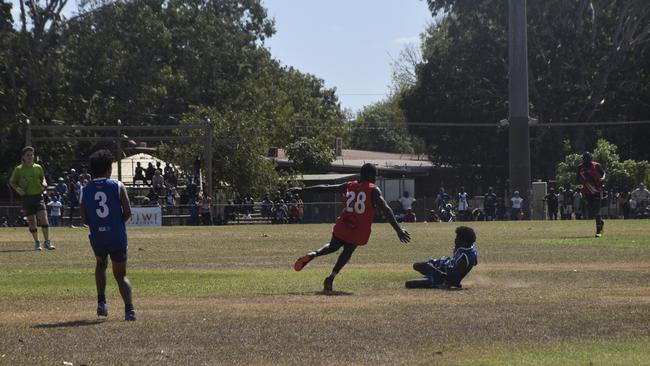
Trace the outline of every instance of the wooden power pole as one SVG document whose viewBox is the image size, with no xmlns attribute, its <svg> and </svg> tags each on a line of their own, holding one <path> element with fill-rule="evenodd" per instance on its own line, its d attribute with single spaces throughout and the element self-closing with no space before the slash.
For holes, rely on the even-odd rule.
<svg viewBox="0 0 650 366">
<path fill-rule="evenodd" d="M 509 0 L 509 25 L 508 32 L 509 46 L 508 50 L 509 58 L 509 163 L 510 195 L 515 191 L 519 191 L 522 198 L 524 199 L 522 209 L 526 219 L 530 218 L 531 195 L 531 173 L 528 100 L 528 77 L 527 36 L 526 0 Z"/>
</svg>

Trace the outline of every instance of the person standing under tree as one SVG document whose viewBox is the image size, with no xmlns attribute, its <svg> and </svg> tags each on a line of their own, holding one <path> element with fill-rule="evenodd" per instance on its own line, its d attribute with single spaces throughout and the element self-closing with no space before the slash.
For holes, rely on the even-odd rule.
<svg viewBox="0 0 650 366">
<path fill-rule="evenodd" d="M 576 175 L 576 181 L 583 186 L 582 191 L 590 217 L 594 217 L 596 222 L 596 237 L 601 237 L 604 229 L 604 222 L 601 216 L 600 211 L 604 188 L 603 182 L 605 178 L 605 172 L 599 163 L 592 161 L 592 154 L 586 151 L 582 156 L 582 163 L 578 168 Z"/>
<path fill-rule="evenodd" d="M 548 214 L 549 220 L 557 220 L 558 206 L 558 196 L 555 192 L 555 190 L 553 187 L 549 187 L 549 192 L 544 198 L 547 204 L 548 210 Z"/>
<path fill-rule="evenodd" d="M 487 221 L 494 221 L 496 218 L 497 195 L 493 191 L 493 187 L 489 187 L 487 192 L 484 196 L 484 206 L 485 216 Z"/>
<path fill-rule="evenodd" d="M 47 183 L 44 174 L 43 168 L 38 164 L 34 163 L 34 147 L 28 146 L 22 149 L 22 163 L 14 169 L 10 178 L 9 185 L 22 197 L 22 209 L 29 223 L 29 230 L 34 240 L 34 248 L 39 251 L 42 250 L 41 244 L 38 239 L 37 218 L 40 223 L 44 239 L 45 248 L 54 251 L 55 247 L 49 239 L 49 223 L 45 204 L 43 194 L 47 187 Z"/>
<path fill-rule="evenodd" d="M 296 260 L 294 267 L 295 271 L 300 271 L 311 261 L 317 257 L 333 253 L 343 248 L 331 273 L 324 281 L 324 292 L 332 292 L 334 278 L 347 263 L 357 247 L 366 245 L 370 237 L 372 224 L 376 209 L 380 209 L 397 234 L 400 241 L 407 244 L 410 240 L 410 236 L 408 232 L 400 227 L 395 218 L 392 210 L 386 202 L 379 189 L 374 183 L 377 175 L 377 167 L 367 162 L 361 168 L 359 180 L 335 185 L 320 185 L 302 188 L 294 188 L 290 191 L 304 191 L 341 192 L 344 207 L 334 226 L 331 241 L 319 249 L 308 253 Z"/>
</svg>

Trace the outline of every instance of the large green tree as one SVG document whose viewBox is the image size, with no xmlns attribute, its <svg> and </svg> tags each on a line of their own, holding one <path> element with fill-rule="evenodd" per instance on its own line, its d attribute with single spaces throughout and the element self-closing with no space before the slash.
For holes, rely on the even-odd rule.
<svg viewBox="0 0 650 366">
<path fill-rule="evenodd" d="M 650 100 L 648 60 L 650 32 L 650 8 L 644 0 L 588 1 L 528 1 L 529 71 L 531 115 L 541 123 L 570 121 L 581 122 L 628 120 L 645 120 L 650 112 Z M 427 29 L 422 46 L 423 61 L 416 67 L 416 83 L 402 92 L 402 106 L 409 122 L 465 122 L 494 124 L 507 117 L 508 84 L 507 73 L 507 1 L 428 0 L 429 7 L 437 22 Z M 426 134 L 421 134 L 436 151 L 435 157 L 457 166 L 473 167 L 485 174 L 507 176 L 507 130 L 483 128 L 430 128 Z M 607 137 L 620 145 L 631 146 L 625 153 L 640 158 L 650 158 L 650 149 L 641 142 L 650 136 L 646 127 L 589 128 L 533 129 L 531 136 L 533 177 L 550 178 L 554 176 L 555 166 L 562 158 L 562 141 L 568 137 L 577 151 L 594 146 L 599 136 Z"/>
<path fill-rule="evenodd" d="M 65 20 L 56 12 L 67 0 L 49 0 L 41 5 L 36 1 L 25 2 L 20 32 L 3 25 L 8 22 L 6 6 L 0 7 L 0 28 L 14 34 L 9 60 L 0 64 L 10 70 L 8 79 L 15 80 L 6 94 L 11 108 L 1 126 L 19 131 L 24 127 L 18 124 L 28 116 L 37 124 L 70 123 L 88 125 L 115 125 L 119 119 L 126 125 L 213 123 L 215 183 L 224 183 L 243 191 L 260 192 L 270 189 L 275 172 L 273 164 L 261 156 L 271 147 L 285 147 L 304 137 L 316 142 L 327 151 L 344 132 L 343 115 L 334 89 L 327 89 L 321 79 L 281 65 L 264 46 L 264 41 L 274 33 L 274 23 L 259 0 L 125 0 L 84 2 L 74 18 Z M 50 156 L 57 156 L 58 164 L 69 164 L 70 160 L 81 159 L 98 146 L 87 144 L 49 144 L 40 148 Z M 161 150 L 171 159 L 189 169 L 196 155 L 203 152 L 204 146 L 166 144 Z M 16 153 L 23 138 L 19 136 L 11 150 Z M 113 144 L 102 144 L 110 149 Z"/>
<path fill-rule="evenodd" d="M 366 107 L 357 115 L 355 120 L 351 122 L 351 147 L 359 149 L 411 154 L 418 153 L 424 153 L 424 143 L 419 139 L 411 135 L 407 128 L 405 116 L 399 105 L 398 101 L 395 96 L 384 101 L 376 103 Z"/>
</svg>

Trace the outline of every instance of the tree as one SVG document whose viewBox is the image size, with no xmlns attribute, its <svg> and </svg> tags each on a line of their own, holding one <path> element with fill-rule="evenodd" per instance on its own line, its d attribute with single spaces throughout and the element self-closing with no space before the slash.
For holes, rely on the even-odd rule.
<svg viewBox="0 0 650 366">
<path fill-rule="evenodd" d="M 642 0 L 592 1 L 568 1 L 553 0 L 528 2 L 529 67 L 531 115 L 542 123 L 567 121 L 578 122 L 629 120 L 645 120 L 650 113 L 649 65 L 650 9 Z M 401 105 L 409 122 L 465 122 L 494 124 L 507 117 L 507 1 L 428 0 L 430 11 L 438 21 L 427 29 L 422 46 L 423 62 L 416 67 L 417 83 L 401 92 Z M 531 131 L 532 176 L 543 178 L 553 177 L 557 162 L 562 159 L 562 141 L 569 137 L 576 152 L 595 145 L 597 138 L 604 137 L 625 146 L 627 157 L 650 158 L 650 149 L 641 142 L 650 138 L 648 126 L 596 129 L 588 127 L 557 129 L 536 128 Z M 434 156 L 443 162 L 457 166 L 490 167 L 486 174 L 507 176 L 507 134 L 495 129 L 431 128 L 419 133 L 435 151 Z M 468 150 L 458 146 L 472 146 Z"/>
<path fill-rule="evenodd" d="M 597 145 L 593 152 L 593 159 L 601 164 L 606 173 L 606 189 L 612 189 L 617 192 L 624 192 L 633 190 L 635 186 L 643 182 L 650 183 L 650 163 L 647 161 L 621 160 L 617 152 L 617 146 L 603 139 L 597 141 Z M 574 186 L 577 184 L 576 179 L 576 175 L 578 168 L 582 161 L 580 154 L 570 154 L 565 157 L 564 161 L 559 163 L 556 172 L 556 178 L 557 183 L 563 186 Z"/>
<path fill-rule="evenodd" d="M 259 0 L 160 0 L 112 1 L 104 0 L 82 3 L 79 15 L 65 22 L 57 12 L 64 0 L 23 3 L 24 31 L 20 34 L 4 24 L 10 13 L 6 5 L 0 6 L 0 32 L 8 31 L 14 36 L 0 39 L 0 44 L 13 37 L 5 60 L 5 48 L 0 49 L 0 69 L 12 70 L 7 77 L 10 83 L 7 95 L 7 113 L 0 112 L 2 131 L 15 131 L 19 137 L 12 136 L 11 154 L 18 152 L 23 140 L 21 123 L 28 115 L 36 124 L 69 123 L 88 125 L 115 125 L 118 118 L 125 125 L 204 123 L 209 119 L 214 126 L 214 160 L 215 183 L 227 183 L 243 191 L 262 192 L 278 184 L 274 164 L 261 156 L 272 146 L 284 147 L 304 137 L 314 141 L 314 146 L 332 146 L 336 138 L 344 135 L 344 120 L 335 90 L 325 88 L 323 80 L 289 67 L 281 66 L 264 46 L 264 41 L 274 33 L 274 24 Z M 91 144 L 57 145 L 49 144 L 38 149 L 57 158 L 55 163 L 66 164 L 71 160 L 84 157 L 97 146 Z M 167 144 L 161 149 L 170 160 L 189 168 L 194 157 L 204 149 L 198 145 Z M 0 82 L 6 82 L 2 73 Z"/>
<path fill-rule="evenodd" d="M 376 103 L 366 107 L 358 114 L 356 120 L 351 123 L 351 146 L 357 149 L 372 150 L 397 153 L 419 154 L 424 153 L 424 145 L 421 140 L 411 135 L 408 130 L 406 125 L 404 115 L 399 106 L 395 98 L 390 98 L 385 101 Z"/>
<path fill-rule="evenodd" d="M 303 137 L 291 143 L 286 147 L 288 156 L 293 163 L 293 167 L 298 171 L 304 173 L 322 173 L 327 171 L 331 163 L 335 158 L 335 153 L 333 148 L 329 145 L 324 144 L 318 140 L 310 138 Z"/>
</svg>

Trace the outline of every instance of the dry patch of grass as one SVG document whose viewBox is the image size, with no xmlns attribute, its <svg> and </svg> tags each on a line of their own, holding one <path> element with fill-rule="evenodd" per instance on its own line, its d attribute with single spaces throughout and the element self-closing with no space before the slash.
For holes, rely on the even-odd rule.
<svg viewBox="0 0 650 366">
<path fill-rule="evenodd" d="M 650 332 L 650 264 L 650 226 L 644 221 L 608 222 L 606 240 L 596 241 L 585 236 L 592 232 L 592 223 L 564 222 L 475 223 L 479 237 L 479 265 L 467 278 L 464 291 L 405 290 L 402 281 L 418 275 L 409 268 L 412 261 L 449 254 L 453 225 L 422 224 L 408 226 L 415 240 L 409 246 L 399 245 L 387 225 L 376 227 L 370 246 L 358 250 L 335 284 L 339 296 L 325 296 L 319 292 L 323 277 L 328 273 L 336 257 L 319 258 L 300 273 L 291 272 L 290 264 L 298 255 L 323 243 L 330 229 L 329 225 L 138 229 L 130 232 L 130 265 L 139 320 L 132 324 L 120 320 L 123 312 L 114 284 L 109 281 L 110 318 L 98 321 L 94 314 L 93 262 L 83 230 L 53 229 L 59 250 L 41 253 L 19 250 L 30 245 L 25 230 L 0 230 L 0 365 L 49 365 L 72 361 L 74 365 L 157 364 L 183 365 L 242 364 L 533 364 L 617 364 L 650 364 L 646 346 Z"/>
</svg>

